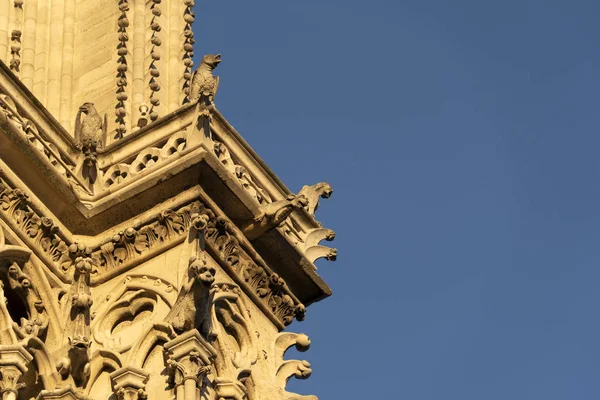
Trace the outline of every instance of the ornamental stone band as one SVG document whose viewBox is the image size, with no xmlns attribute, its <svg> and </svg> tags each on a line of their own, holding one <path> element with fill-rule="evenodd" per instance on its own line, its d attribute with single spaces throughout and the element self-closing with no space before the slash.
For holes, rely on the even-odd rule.
<svg viewBox="0 0 600 400">
<path fill-rule="evenodd" d="M 194 65 L 194 0 L 2 0 L 0 7 L 0 398 L 9 400 L 36 399 L 315 400 L 286 390 L 289 378 L 307 379 L 312 372 L 309 361 L 285 359 L 285 353 L 291 346 L 305 352 L 311 344 L 307 335 L 285 331 L 291 323 L 305 319 L 307 306 L 332 294 L 315 270 L 316 259 L 336 260 L 337 250 L 326 245 L 336 234 L 315 219 L 320 200 L 329 198 L 334 191 L 326 181 L 304 186 L 296 195 L 288 189 L 221 114 L 215 103 L 220 79 L 215 73 L 223 58 L 220 54 L 206 54 Z"/>
</svg>

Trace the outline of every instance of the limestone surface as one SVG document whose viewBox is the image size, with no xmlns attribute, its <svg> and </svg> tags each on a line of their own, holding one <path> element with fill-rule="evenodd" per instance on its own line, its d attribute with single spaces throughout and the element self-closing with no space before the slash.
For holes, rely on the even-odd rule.
<svg viewBox="0 0 600 400">
<path fill-rule="evenodd" d="M 336 236 L 315 219 L 320 199 L 329 198 L 334 190 L 325 182 L 304 186 L 298 194 L 291 193 L 220 113 L 214 102 L 220 78 L 214 74 L 222 55 L 205 55 L 197 69 L 193 64 L 193 0 L 4 0 L 0 2 L 0 395 L 3 400 L 40 399 L 313 400 L 317 398 L 288 392 L 285 385 L 290 378 L 307 379 L 312 371 L 309 361 L 285 359 L 285 353 L 291 346 L 305 352 L 311 343 L 306 335 L 284 331 L 295 320 L 304 320 L 307 306 L 332 294 L 316 272 L 315 259 L 335 260 L 338 251 L 323 244 Z"/>
</svg>

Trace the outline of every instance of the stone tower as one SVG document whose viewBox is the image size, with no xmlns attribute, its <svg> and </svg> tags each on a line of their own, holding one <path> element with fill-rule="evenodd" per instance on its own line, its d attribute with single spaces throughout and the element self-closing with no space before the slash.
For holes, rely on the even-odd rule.
<svg viewBox="0 0 600 400">
<path fill-rule="evenodd" d="M 193 62 L 193 0 L 0 0 L 0 393 L 2 400 L 35 399 L 315 400 L 316 396 L 303 396 L 285 391 L 289 377 L 306 378 L 312 373 L 308 361 L 284 359 L 284 353 L 292 346 L 305 351 L 311 343 L 306 335 L 283 331 L 294 319 L 303 320 L 307 306 L 332 294 L 317 274 L 314 262 L 320 258 L 335 260 L 337 251 L 320 243 L 334 238 L 334 231 L 323 227 L 314 217 L 320 199 L 329 197 L 333 191 L 326 182 L 304 186 L 298 194 L 291 193 L 214 106 L 219 80 L 213 71 L 221 61 L 220 55 L 205 55 L 195 68 Z"/>
<path fill-rule="evenodd" d="M 64 127 L 70 132 L 78 106 L 92 98 L 99 113 L 108 113 L 108 131 L 122 136 L 132 128 L 139 119 L 141 106 L 147 106 L 149 117 L 156 119 L 178 109 L 187 101 L 185 91 L 191 77 L 194 38 L 191 27 L 194 17 L 192 10 L 193 0 L 4 0 L 0 5 L 0 56 L 20 80 Z"/>
</svg>

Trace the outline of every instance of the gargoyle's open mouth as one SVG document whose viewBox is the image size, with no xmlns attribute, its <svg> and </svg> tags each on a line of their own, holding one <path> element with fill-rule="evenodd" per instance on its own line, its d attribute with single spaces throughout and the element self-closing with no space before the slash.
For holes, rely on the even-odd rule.
<svg viewBox="0 0 600 400">
<path fill-rule="evenodd" d="M 88 345 L 86 343 L 82 342 L 78 342 L 76 343 L 75 343 L 74 347 L 81 350 L 86 350 L 88 349 Z"/>
</svg>

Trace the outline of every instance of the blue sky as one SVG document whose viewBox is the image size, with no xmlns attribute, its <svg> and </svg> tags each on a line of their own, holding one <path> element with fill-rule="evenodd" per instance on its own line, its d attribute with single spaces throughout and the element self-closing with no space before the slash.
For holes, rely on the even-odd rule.
<svg viewBox="0 0 600 400">
<path fill-rule="evenodd" d="M 313 375 L 308 381 L 291 381 L 287 388 L 305 394 L 317 394 L 322 400 L 382 398 L 420 400 L 597 399 L 600 394 L 600 289 L 600 129 L 600 53 L 598 49 L 600 1 L 534 1 L 404 0 L 205 1 L 196 1 L 196 53 L 221 52 L 224 60 L 216 72 L 222 77 L 216 101 L 218 108 L 294 192 L 304 185 L 328 180 L 336 192 L 321 204 L 317 217 L 337 233 L 338 262 L 319 262 L 319 272 L 333 289 L 334 296 L 309 308 L 306 322 L 292 324 L 290 330 L 309 334 L 314 344 L 309 352 L 300 355 L 313 364 Z"/>
</svg>

